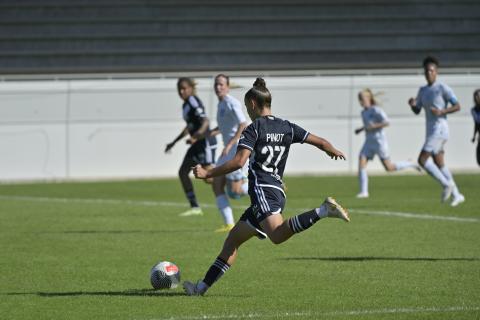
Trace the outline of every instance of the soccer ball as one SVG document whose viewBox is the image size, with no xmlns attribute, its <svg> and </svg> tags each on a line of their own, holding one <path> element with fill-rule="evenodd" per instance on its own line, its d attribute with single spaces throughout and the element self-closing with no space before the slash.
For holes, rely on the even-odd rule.
<svg viewBox="0 0 480 320">
<path fill-rule="evenodd" d="M 150 272 L 150 280 L 151 284 L 154 289 L 167 289 L 176 288 L 180 282 L 180 272 L 178 267 L 174 264 L 170 262 L 166 261 L 162 261 L 153 266 Z"/>
</svg>

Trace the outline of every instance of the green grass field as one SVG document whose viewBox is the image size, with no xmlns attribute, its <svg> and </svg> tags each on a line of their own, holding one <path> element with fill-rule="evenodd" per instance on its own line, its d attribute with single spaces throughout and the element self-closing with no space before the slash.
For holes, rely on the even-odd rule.
<svg viewBox="0 0 480 320">
<path fill-rule="evenodd" d="M 202 277 L 220 250 L 225 235 L 211 232 L 221 224 L 209 186 L 196 182 L 197 195 L 204 207 L 205 215 L 201 217 L 179 218 L 178 214 L 187 208 L 179 182 L 175 180 L 0 185 L 0 319 L 169 319 L 173 320 L 220 319 L 480 319 L 480 175 L 456 175 L 457 182 L 468 201 L 456 208 L 439 203 L 441 188 L 427 175 L 370 177 L 370 199 L 356 200 L 357 177 L 289 177 L 285 217 L 290 216 L 319 205 L 327 195 L 332 195 L 352 212 L 350 224 L 334 219 L 322 220 L 310 229 L 279 246 L 254 238 L 242 247 L 237 262 L 204 297 L 185 297 L 181 288 L 165 291 L 150 290 L 149 270 L 159 260 L 175 261 L 182 273 L 182 279 L 196 280 Z M 247 198 L 232 202 L 237 219 L 248 204 Z"/>
</svg>

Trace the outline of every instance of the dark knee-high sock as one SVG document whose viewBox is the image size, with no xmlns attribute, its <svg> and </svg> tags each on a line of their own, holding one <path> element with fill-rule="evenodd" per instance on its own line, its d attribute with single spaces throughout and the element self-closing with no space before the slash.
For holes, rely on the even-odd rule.
<svg viewBox="0 0 480 320">
<path fill-rule="evenodd" d="M 207 272 L 203 280 L 203 281 L 208 287 L 212 286 L 215 282 L 219 280 L 222 275 L 230 268 L 230 265 L 220 257 L 217 257 L 217 258 L 211 266 Z"/>
<path fill-rule="evenodd" d="M 186 191 L 186 196 L 189 202 L 191 207 L 193 208 L 195 207 L 199 207 L 199 205 L 197 201 L 196 196 L 193 190 L 193 189 L 187 192 Z"/>
<path fill-rule="evenodd" d="M 322 207 L 311 210 L 295 216 L 288 219 L 288 223 L 291 230 L 295 233 L 299 233 L 306 230 L 316 223 L 317 221 L 326 216 L 326 212 L 322 212 L 326 209 Z"/>
</svg>

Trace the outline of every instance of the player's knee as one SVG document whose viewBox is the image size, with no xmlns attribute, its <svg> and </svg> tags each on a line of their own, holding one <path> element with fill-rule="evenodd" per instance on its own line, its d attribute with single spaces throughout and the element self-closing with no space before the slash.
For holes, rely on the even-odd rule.
<svg viewBox="0 0 480 320">
<path fill-rule="evenodd" d="M 284 242 L 285 240 L 285 238 L 280 234 L 276 232 L 272 232 L 274 233 L 268 235 L 268 237 L 273 244 L 278 245 Z"/>
</svg>

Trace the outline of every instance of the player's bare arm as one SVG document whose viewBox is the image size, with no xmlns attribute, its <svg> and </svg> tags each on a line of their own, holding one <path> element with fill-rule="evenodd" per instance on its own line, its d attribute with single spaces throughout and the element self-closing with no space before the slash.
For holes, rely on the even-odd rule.
<svg viewBox="0 0 480 320">
<path fill-rule="evenodd" d="M 363 127 L 361 127 L 354 130 L 355 134 L 359 134 L 360 133 L 364 130 L 366 129 Z"/>
<path fill-rule="evenodd" d="M 222 154 L 223 156 L 229 153 L 230 149 L 237 143 L 244 129 L 246 128 L 247 124 L 246 122 L 243 122 L 238 125 L 237 130 L 234 136 L 230 140 L 224 148 L 222 152 Z"/>
<path fill-rule="evenodd" d="M 457 112 L 461 109 L 461 107 L 459 103 L 457 103 L 445 109 L 443 109 L 431 108 L 432 113 L 437 116 L 440 116 L 452 113 Z"/>
<path fill-rule="evenodd" d="M 172 142 L 168 143 L 165 149 L 165 152 L 169 152 L 178 141 L 182 139 L 187 135 L 188 135 L 188 130 L 186 126 L 181 132 Z"/>
<path fill-rule="evenodd" d="M 332 144 L 326 140 L 322 138 L 310 133 L 307 137 L 305 141 L 305 143 L 315 146 L 325 152 L 331 158 L 335 160 L 340 159 L 346 160 L 346 158 L 344 154 L 340 151 L 335 148 L 334 148 Z"/>
<path fill-rule="evenodd" d="M 197 165 L 191 169 L 193 169 L 193 173 L 197 179 L 206 179 L 219 176 L 225 175 L 229 173 L 239 169 L 243 167 L 250 156 L 251 152 L 250 149 L 240 148 L 232 159 L 220 166 L 206 170 L 201 165 Z"/>
<path fill-rule="evenodd" d="M 364 129 L 367 131 L 371 131 L 377 129 L 383 128 L 389 126 L 389 122 L 385 121 L 384 122 L 372 123 Z"/>
<path fill-rule="evenodd" d="M 192 144 L 198 140 L 204 138 L 206 135 L 207 131 L 209 127 L 209 122 L 208 118 L 203 118 L 202 121 L 202 123 L 198 130 L 194 133 L 192 135 L 190 139 L 188 139 L 188 142 Z"/>
<path fill-rule="evenodd" d="M 215 136 L 221 133 L 220 132 L 218 125 L 217 127 L 213 128 L 215 129 L 210 130 L 210 136 Z"/>
<path fill-rule="evenodd" d="M 414 114 L 419 114 L 421 110 L 421 109 L 417 107 L 417 103 L 416 99 L 412 97 L 408 101 L 408 103 L 411 109 Z"/>
</svg>

